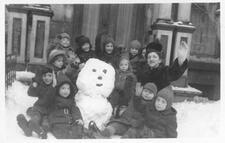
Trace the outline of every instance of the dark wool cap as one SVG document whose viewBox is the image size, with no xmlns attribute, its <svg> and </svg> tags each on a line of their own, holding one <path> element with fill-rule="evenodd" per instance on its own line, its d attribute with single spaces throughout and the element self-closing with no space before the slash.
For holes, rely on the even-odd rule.
<svg viewBox="0 0 225 143">
<path fill-rule="evenodd" d="M 112 37 L 108 36 L 107 36 L 103 42 L 103 46 L 104 48 L 106 44 L 111 43 L 112 43 L 114 47 L 115 42 Z"/>
<path fill-rule="evenodd" d="M 158 92 L 157 97 L 161 97 L 165 99 L 167 102 L 166 110 L 170 108 L 172 105 L 174 98 L 174 93 L 171 87 L 172 86 L 167 86 L 169 87 L 166 87 L 162 89 Z"/>
<path fill-rule="evenodd" d="M 79 47 L 82 47 L 85 43 L 89 43 L 91 45 L 89 38 L 83 35 L 76 37 L 76 39 L 75 40 Z"/>
<path fill-rule="evenodd" d="M 44 66 L 42 66 L 40 71 L 40 75 L 42 75 L 48 73 L 52 73 L 53 71 L 54 70 L 50 67 L 46 65 Z"/>
<path fill-rule="evenodd" d="M 157 87 L 154 83 L 148 82 L 150 83 L 146 83 L 143 88 L 146 89 L 147 89 L 153 92 L 154 96 L 157 94 Z"/>
<path fill-rule="evenodd" d="M 148 55 L 148 54 L 152 52 L 156 52 L 159 56 L 161 59 L 162 49 L 163 47 L 161 43 L 158 42 L 160 41 L 156 41 L 149 43 L 146 47 L 146 59 Z"/>
<path fill-rule="evenodd" d="M 134 40 L 130 42 L 130 48 L 140 49 L 141 48 L 141 44 L 138 40 Z"/>
</svg>

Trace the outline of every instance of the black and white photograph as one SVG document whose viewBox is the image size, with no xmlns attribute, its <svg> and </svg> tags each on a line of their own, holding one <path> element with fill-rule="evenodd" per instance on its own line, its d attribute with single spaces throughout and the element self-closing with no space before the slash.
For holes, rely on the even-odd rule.
<svg viewBox="0 0 225 143">
<path fill-rule="evenodd" d="M 18 140 L 26 142 L 60 139 L 69 139 L 73 141 L 79 141 L 102 139 L 124 142 L 128 139 L 144 139 L 148 141 L 156 139 L 176 139 L 195 138 L 199 139 L 212 138 L 220 138 L 222 134 L 221 126 L 222 121 L 221 112 L 225 112 L 221 107 L 222 103 L 221 90 L 221 30 L 221 1 L 189 2 L 172 2 L 168 1 L 160 2 L 151 1 L 131 2 L 111 2 L 85 3 L 81 1 L 68 3 L 41 2 L 37 3 L 15 2 L 3 3 L 4 10 L 2 23 L 4 23 L 2 36 L 3 42 L 2 47 L 5 51 L 4 55 L 5 81 L 1 82 L 5 85 L 2 95 L 5 109 L 3 116 L 5 120 L 4 137 L 6 142 L 14 142 Z"/>
</svg>

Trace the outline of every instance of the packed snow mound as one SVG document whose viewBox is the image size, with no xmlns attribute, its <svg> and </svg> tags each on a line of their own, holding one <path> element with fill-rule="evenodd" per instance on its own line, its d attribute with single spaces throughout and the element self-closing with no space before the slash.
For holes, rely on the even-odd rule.
<svg viewBox="0 0 225 143">
<path fill-rule="evenodd" d="M 210 101 L 205 103 L 198 103 L 186 101 L 184 102 L 176 103 L 172 106 L 177 110 L 178 138 L 185 138 L 192 137 L 196 138 L 211 137 L 213 138 L 218 136 L 220 127 L 220 101 L 214 102 Z M 25 113 L 27 108 L 33 105 L 37 98 L 27 96 L 27 92 L 28 86 L 21 83 L 16 80 L 12 85 L 6 92 L 6 101 L 5 130 L 6 138 L 10 140 L 11 138 L 14 142 L 17 139 L 29 140 L 33 139 L 37 139 L 37 137 L 33 138 L 34 137 L 25 137 L 22 131 L 18 126 L 16 122 L 16 115 L 20 113 Z M 49 132 L 48 139 L 53 139 L 54 137 Z M 100 103 L 95 103 L 96 106 Z"/>
<path fill-rule="evenodd" d="M 185 101 L 185 102 L 178 103 L 174 103 L 174 107 L 177 111 L 177 116 L 178 130 L 177 128 L 178 134 L 178 138 L 187 137 L 216 137 L 219 135 L 220 117 L 220 103 L 219 101 L 215 102 L 211 101 L 204 103 L 198 103 Z"/>
<path fill-rule="evenodd" d="M 76 83 L 78 88 L 78 92 L 75 96 L 76 103 L 79 108 L 81 112 L 84 123 L 84 127 L 87 129 L 90 121 L 94 121 L 100 130 L 104 129 L 105 124 L 108 122 L 112 114 L 112 107 L 110 103 L 108 102 L 107 98 L 110 94 L 112 91 L 114 87 L 115 76 L 115 72 L 114 68 L 110 65 L 102 61 L 97 59 L 91 58 L 86 63 L 78 75 L 77 81 Z"/>
<path fill-rule="evenodd" d="M 35 73 L 34 73 L 27 71 L 17 71 L 16 74 L 16 79 L 19 81 L 30 82 L 31 81 L 34 76 L 35 78 Z"/>
</svg>

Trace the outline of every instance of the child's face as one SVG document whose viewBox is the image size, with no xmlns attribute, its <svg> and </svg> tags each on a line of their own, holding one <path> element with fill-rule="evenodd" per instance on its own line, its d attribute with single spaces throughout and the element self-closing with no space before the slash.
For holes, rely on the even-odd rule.
<svg viewBox="0 0 225 143">
<path fill-rule="evenodd" d="M 109 54 L 111 54 L 112 53 L 114 48 L 112 43 L 109 43 L 105 45 L 105 52 Z"/>
<path fill-rule="evenodd" d="M 70 45 L 70 40 L 67 38 L 63 38 L 60 40 L 60 44 L 64 47 L 69 47 Z"/>
<path fill-rule="evenodd" d="M 90 49 L 90 44 L 88 43 L 84 43 L 81 48 L 82 48 L 83 51 L 88 52 Z"/>
<path fill-rule="evenodd" d="M 155 103 L 155 107 L 157 111 L 161 111 L 165 110 L 167 105 L 167 101 L 163 98 L 159 96 L 158 98 L 157 96 Z"/>
<path fill-rule="evenodd" d="M 68 83 L 64 83 L 66 84 L 61 85 L 59 91 L 59 95 L 65 98 L 67 98 L 70 94 L 70 85 Z"/>
<path fill-rule="evenodd" d="M 138 49 L 133 47 L 131 47 L 130 50 L 131 55 L 134 56 L 138 54 Z"/>
<path fill-rule="evenodd" d="M 68 55 L 67 59 L 69 63 L 71 63 L 75 60 L 76 56 L 71 50 L 69 53 L 68 51 Z"/>
<path fill-rule="evenodd" d="M 142 95 L 141 96 L 146 100 L 152 100 L 154 96 L 154 93 L 153 92 L 149 90 L 144 88 L 142 92 Z"/>
<path fill-rule="evenodd" d="M 129 61 L 126 59 L 122 59 L 120 62 L 119 66 L 120 70 L 125 72 L 126 71 L 128 70 L 129 65 Z"/>
<path fill-rule="evenodd" d="M 53 64 L 54 64 L 55 67 L 62 68 L 63 64 L 64 64 L 63 59 L 63 58 L 64 57 L 60 56 L 58 57 L 57 57 Z"/>
<path fill-rule="evenodd" d="M 44 83 L 47 85 L 51 84 L 53 80 L 53 76 L 52 73 L 45 73 L 42 77 Z"/>
<path fill-rule="evenodd" d="M 161 59 L 160 59 L 158 54 L 155 52 L 150 52 L 147 57 L 147 62 L 150 67 L 154 68 L 158 67 L 161 62 Z"/>
<path fill-rule="evenodd" d="M 146 51 L 146 49 L 143 49 L 142 52 L 142 56 L 145 57 Z"/>
</svg>

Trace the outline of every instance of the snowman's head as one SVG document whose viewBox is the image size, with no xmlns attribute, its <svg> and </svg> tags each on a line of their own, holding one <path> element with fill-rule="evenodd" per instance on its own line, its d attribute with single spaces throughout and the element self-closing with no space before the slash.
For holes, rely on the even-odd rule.
<svg viewBox="0 0 225 143">
<path fill-rule="evenodd" d="M 79 90 L 86 93 L 91 96 L 94 95 L 101 95 L 105 97 L 108 97 L 112 91 L 114 87 L 115 76 L 115 72 L 114 68 L 110 65 L 102 61 L 97 59 L 92 58 L 88 60 L 85 65 L 80 72 L 78 76 L 77 81 L 76 83 Z"/>
</svg>

